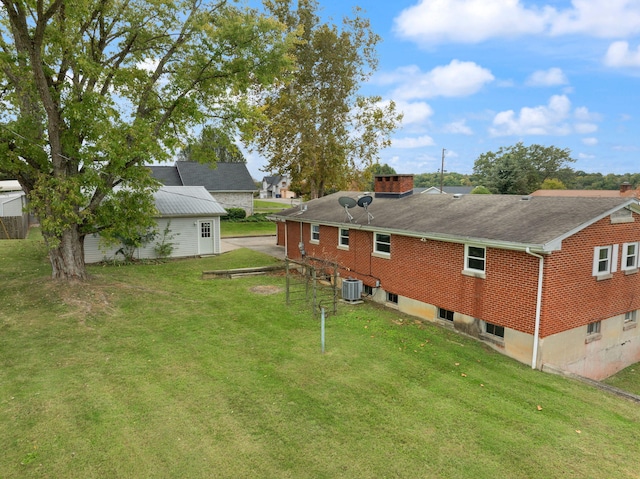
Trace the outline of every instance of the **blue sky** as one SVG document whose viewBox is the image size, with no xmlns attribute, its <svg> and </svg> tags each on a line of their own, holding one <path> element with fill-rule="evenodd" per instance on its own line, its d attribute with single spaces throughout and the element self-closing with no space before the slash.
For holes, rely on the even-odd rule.
<svg viewBox="0 0 640 479">
<path fill-rule="evenodd" d="M 393 145 L 380 153 L 380 162 L 389 164 L 399 173 L 423 173 L 439 171 L 443 147 L 445 151 L 445 170 L 471 174 L 474 161 L 480 154 L 522 141 L 526 145 L 534 143 L 570 149 L 576 161 L 572 166 L 577 170 L 617 174 L 640 171 L 640 0 L 395 0 L 320 0 L 322 16 L 337 23 L 357 5 L 363 8 L 375 32 L 384 39 L 378 47 L 379 69 L 362 89 L 363 94 L 380 95 L 385 101 L 394 100 L 405 116 L 402 125 L 393 136 Z M 262 179 L 264 162 L 256 155 L 247 155 L 249 169 L 254 178 Z"/>
</svg>

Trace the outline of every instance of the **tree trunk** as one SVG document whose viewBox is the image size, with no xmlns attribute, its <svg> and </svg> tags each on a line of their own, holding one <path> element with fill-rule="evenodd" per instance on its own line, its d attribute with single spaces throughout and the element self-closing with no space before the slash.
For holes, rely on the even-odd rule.
<svg viewBox="0 0 640 479">
<path fill-rule="evenodd" d="M 73 225 L 63 232 L 57 247 L 49 250 L 49 256 L 52 267 L 52 278 L 58 280 L 87 280 L 87 274 L 84 259 L 84 236 L 79 233 L 78 225 Z"/>
</svg>

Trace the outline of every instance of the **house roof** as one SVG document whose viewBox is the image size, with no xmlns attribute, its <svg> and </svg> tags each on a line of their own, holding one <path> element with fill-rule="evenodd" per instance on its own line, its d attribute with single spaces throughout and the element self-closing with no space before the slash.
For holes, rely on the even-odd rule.
<svg viewBox="0 0 640 479">
<path fill-rule="evenodd" d="M 20 184 L 17 180 L 4 180 L 0 181 L 0 192 L 18 191 L 22 191 L 22 188 Z"/>
<path fill-rule="evenodd" d="M 634 197 L 638 195 L 638 190 L 630 190 L 622 192 L 618 190 L 537 190 L 530 194 L 533 196 L 560 197 L 618 197 L 616 198 L 625 197 Z"/>
<path fill-rule="evenodd" d="M 182 186 L 182 182 L 175 166 L 149 166 L 152 172 L 152 176 L 166 186 Z"/>
<path fill-rule="evenodd" d="M 224 209 L 210 194 L 203 186 L 164 186 L 154 193 L 155 204 L 161 216 L 165 217 L 192 216 L 218 216 L 227 214 Z"/>
<path fill-rule="evenodd" d="M 474 187 L 466 186 L 443 186 L 442 190 L 444 194 L 470 194 Z M 440 187 L 433 186 L 426 188 L 414 188 L 414 193 L 423 194 L 440 194 Z"/>
<path fill-rule="evenodd" d="M 461 242 L 476 242 L 500 247 L 520 249 L 530 247 L 534 250 L 545 252 L 558 249 L 563 239 L 619 209 L 630 206 L 640 213 L 636 200 L 627 198 L 525 197 L 514 195 L 465 195 L 458 198 L 451 195 L 414 194 L 401 198 L 377 198 L 368 206 L 368 211 L 373 217 L 369 222 L 366 210 L 357 206 L 348 210 L 355 219 L 350 223 L 344 207 L 340 206 L 338 199 L 343 196 L 357 199 L 361 193 L 343 191 L 308 202 L 301 208 L 292 208 L 273 215 L 273 218 L 312 223 L 318 223 L 448 241 Z"/>
<path fill-rule="evenodd" d="M 179 161 L 173 166 L 150 166 L 152 174 L 158 181 L 167 186 L 203 186 L 210 192 L 253 192 L 258 190 L 247 168 L 245 163 L 230 163 L 218 162 L 213 168 L 211 165 L 188 161 Z"/>
</svg>

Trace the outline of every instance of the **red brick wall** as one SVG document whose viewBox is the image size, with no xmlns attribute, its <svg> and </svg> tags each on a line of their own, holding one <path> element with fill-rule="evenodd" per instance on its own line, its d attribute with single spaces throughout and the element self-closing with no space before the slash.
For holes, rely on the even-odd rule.
<svg viewBox="0 0 640 479">
<path fill-rule="evenodd" d="M 543 337 L 640 308 L 640 273 L 627 274 L 619 269 L 622 258 L 622 243 L 640 241 L 640 216 L 634 215 L 635 221 L 631 223 L 612 224 L 608 217 L 563 241 L 562 250 L 554 253 L 545 262 L 545 280 L 542 307 L 541 336 Z M 599 281 L 592 275 L 594 246 L 606 246 L 618 243 L 619 253 L 617 269 L 612 278 Z"/>
<path fill-rule="evenodd" d="M 342 266 L 341 277 L 361 279 L 366 285 L 375 286 L 377 279 L 386 291 L 530 334 L 534 332 L 539 259 L 523 252 L 486 248 L 486 279 L 463 275 L 465 245 L 391 235 L 391 259 L 372 257 L 373 233 L 350 228 L 349 251 L 338 249 L 338 228 L 321 225 L 319 245 L 309 244 L 310 225 L 303 224 L 305 249 L 308 256 L 332 260 Z M 611 224 L 608 217 L 565 240 L 561 250 L 545 256 L 544 285 L 542 303 L 540 336 L 544 337 L 636 309 L 640 309 L 640 273 L 628 275 L 618 269 L 611 279 L 598 281 L 592 276 L 593 252 L 595 246 L 620 245 L 618 264 L 622 257 L 622 243 L 640 240 L 640 216 L 633 223 Z M 298 247 L 300 227 L 298 223 L 288 223 L 288 255 L 292 258 L 300 258 Z"/>
<path fill-rule="evenodd" d="M 413 189 L 414 181 L 414 175 L 410 174 L 404 175 L 383 175 L 375 177 L 374 188 L 374 192 L 387 193 L 405 193 Z"/>
</svg>

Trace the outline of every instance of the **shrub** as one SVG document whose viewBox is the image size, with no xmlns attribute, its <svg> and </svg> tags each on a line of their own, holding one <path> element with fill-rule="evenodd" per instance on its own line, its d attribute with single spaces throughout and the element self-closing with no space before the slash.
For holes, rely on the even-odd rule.
<svg viewBox="0 0 640 479">
<path fill-rule="evenodd" d="M 234 208 L 227 208 L 226 210 L 227 214 L 224 218 L 224 219 L 232 221 L 242 220 L 246 218 L 246 211 L 242 208 L 238 208 L 232 207 Z"/>
</svg>

